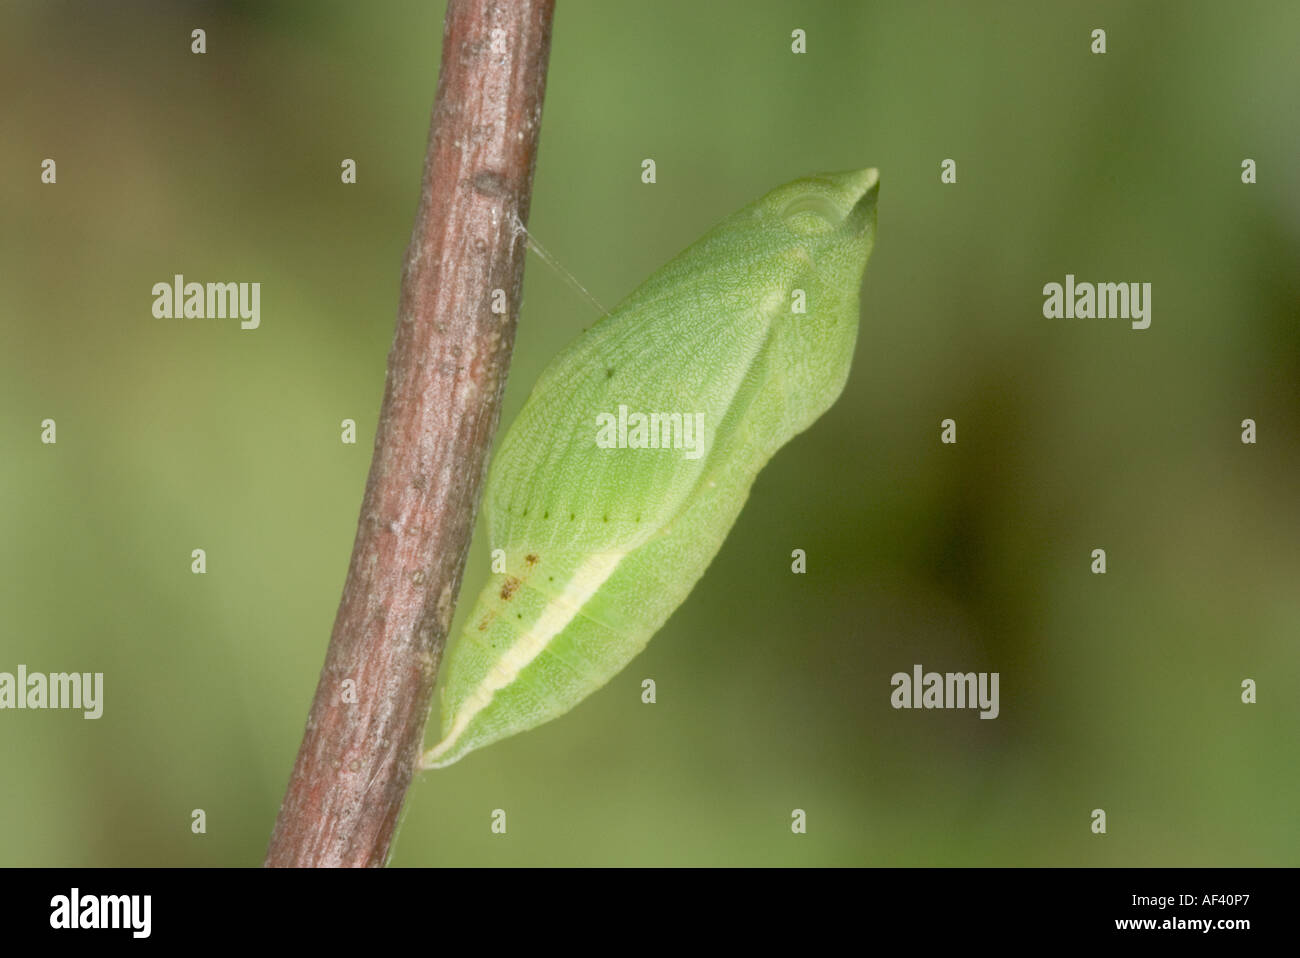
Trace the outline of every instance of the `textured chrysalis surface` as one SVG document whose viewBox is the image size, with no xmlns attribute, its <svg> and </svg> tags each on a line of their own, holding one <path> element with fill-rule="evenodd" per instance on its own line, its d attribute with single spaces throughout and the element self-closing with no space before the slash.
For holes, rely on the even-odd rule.
<svg viewBox="0 0 1300 958">
<path fill-rule="evenodd" d="M 723 221 L 655 273 L 618 306 L 563 350 L 543 373 L 492 461 L 485 496 L 491 548 L 504 550 L 506 572 L 493 575 L 443 662 L 440 680 L 441 740 L 423 756 L 423 767 L 445 767 L 477 748 L 558 717 L 606 683 L 641 650 L 701 577 L 734 523 L 759 470 L 781 446 L 813 423 L 837 399 L 848 377 L 859 321 L 859 287 L 874 241 L 878 179 L 875 169 L 807 177 L 777 188 Z"/>
</svg>

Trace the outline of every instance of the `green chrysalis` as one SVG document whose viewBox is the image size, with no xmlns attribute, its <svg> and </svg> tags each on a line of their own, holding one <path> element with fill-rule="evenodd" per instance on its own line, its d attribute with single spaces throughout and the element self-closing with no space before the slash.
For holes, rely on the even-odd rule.
<svg viewBox="0 0 1300 958">
<path fill-rule="evenodd" d="M 491 463 L 485 498 L 491 546 L 504 552 L 506 573 L 494 573 L 442 665 L 440 684 L 441 740 L 423 756 L 422 768 L 444 767 L 482 746 L 558 717 L 608 681 L 641 650 L 702 576 L 738 516 L 758 472 L 781 446 L 813 423 L 837 399 L 846 381 L 858 332 L 860 283 L 874 242 L 878 177 L 876 169 L 806 177 L 778 188 L 723 221 L 646 280 L 627 299 L 562 351 L 543 373 Z"/>
</svg>

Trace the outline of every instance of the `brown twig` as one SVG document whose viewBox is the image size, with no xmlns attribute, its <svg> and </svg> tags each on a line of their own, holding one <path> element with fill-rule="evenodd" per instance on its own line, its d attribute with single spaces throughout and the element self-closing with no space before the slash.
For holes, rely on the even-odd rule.
<svg viewBox="0 0 1300 958">
<path fill-rule="evenodd" d="M 527 222 L 549 53 L 553 0 L 450 0 L 445 17 L 442 59 L 417 217 L 403 270 L 400 305 L 371 466 L 348 575 L 304 736 L 266 857 L 267 866 L 380 866 L 386 862 L 404 797 L 416 767 L 436 677 L 460 584 L 512 349 L 522 282 L 525 246 L 516 224 Z M 506 315 L 491 312 L 495 289 L 506 292 Z"/>
</svg>

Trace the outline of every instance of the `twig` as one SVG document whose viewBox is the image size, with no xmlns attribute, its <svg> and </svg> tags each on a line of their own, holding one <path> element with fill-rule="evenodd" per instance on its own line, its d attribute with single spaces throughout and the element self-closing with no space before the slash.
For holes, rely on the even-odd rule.
<svg viewBox="0 0 1300 958">
<path fill-rule="evenodd" d="M 549 53 L 554 0 L 450 0 L 446 13 L 441 64 L 417 217 L 403 270 L 399 311 L 370 471 L 348 575 L 305 733 L 265 860 L 268 866 L 382 866 L 387 859 L 402 804 L 415 769 L 437 674 L 462 576 L 512 350 L 523 275 L 525 242 L 515 223 L 527 223 Z M 505 291 L 506 315 L 492 313 L 493 289 Z"/>
</svg>

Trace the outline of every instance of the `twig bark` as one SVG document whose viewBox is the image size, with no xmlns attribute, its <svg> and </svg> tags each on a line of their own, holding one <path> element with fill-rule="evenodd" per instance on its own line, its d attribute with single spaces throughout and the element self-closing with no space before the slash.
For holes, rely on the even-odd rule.
<svg viewBox="0 0 1300 958">
<path fill-rule="evenodd" d="M 305 733 L 264 863 L 269 866 L 380 866 L 386 862 L 407 788 L 415 771 L 437 674 L 463 571 L 513 346 L 526 247 L 516 224 L 527 222 L 549 53 L 554 0 L 451 0 L 446 11 L 440 72 L 417 216 L 403 271 L 399 310 L 373 456 L 348 575 Z M 493 289 L 505 291 L 506 315 L 492 313 Z M 355 684 L 355 702 L 345 691 L 345 679 Z"/>
</svg>

